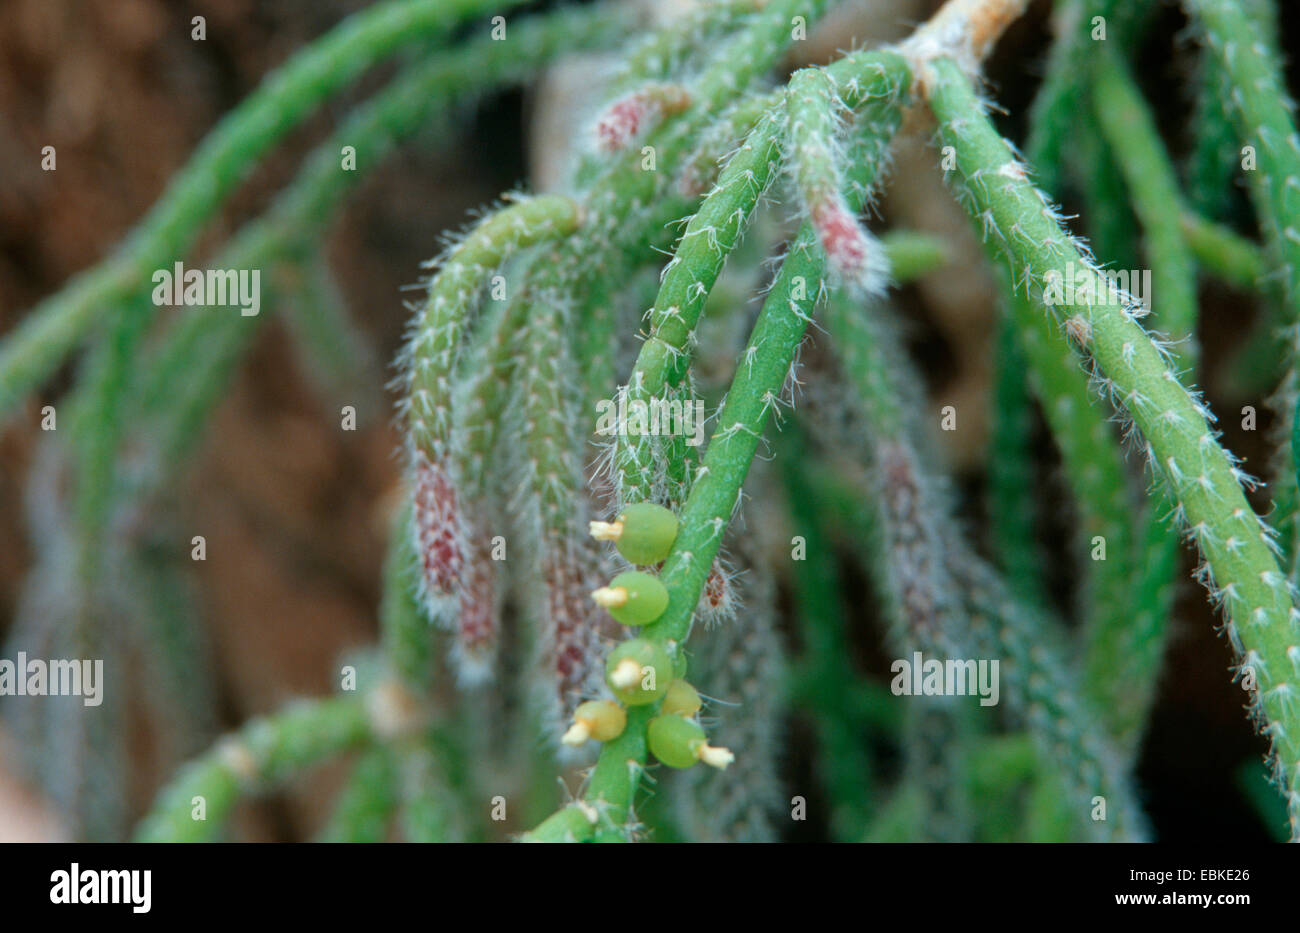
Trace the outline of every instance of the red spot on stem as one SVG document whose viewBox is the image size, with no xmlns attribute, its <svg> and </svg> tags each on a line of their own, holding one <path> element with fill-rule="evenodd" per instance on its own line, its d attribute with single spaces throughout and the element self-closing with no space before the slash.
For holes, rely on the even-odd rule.
<svg viewBox="0 0 1300 933">
<path fill-rule="evenodd" d="M 456 491 L 444 464 L 431 462 L 423 453 L 417 453 L 414 469 L 414 525 L 425 587 L 430 595 L 452 595 L 458 591 L 464 560 L 461 542 L 459 509 Z"/>
<path fill-rule="evenodd" d="M 812 206 L 811 217 L 814 228 L 832 266 L 845 278 L 857 278 L 866 272 L 870 246 L 863 230 L 840 198 L 832 198 Z"/>
</svg>

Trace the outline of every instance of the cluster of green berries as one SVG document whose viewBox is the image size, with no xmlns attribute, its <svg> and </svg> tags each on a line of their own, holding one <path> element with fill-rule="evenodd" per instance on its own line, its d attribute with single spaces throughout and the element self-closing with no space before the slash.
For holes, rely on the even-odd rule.
<svg viewBox="0 0 1300 933">
<path fill-rule="evenodd" d="M 657 565 L 666 559 L 677 536 L 678 520 L 672 511 L 655 503 L 643 502 L 627 506 L 612 523 L 594 521 L 590 523 L 590 534 L 598 540 L 613 541 L 620 554 L 632 564 L 642 566 Z M 593 592 L 592 598 L 618 621 L 628 626 L 642 626 L 655 621 L 662 615 L 668 604 L 668 592 L 656 575 L 642 571 L 629 571 L 617 575 L 608 585 Z"/>
<path fill-rule="evenodd" d="M 702 706 L 698 691 L 683 679 L 679 679 L 670 684 L 660 708 L 659 715 L 650 721 L 648 728 L 648 743 L 651 751 L 659 761 L 671 767 L 680 769 L 689 768 L 699 761 L 716 768 L 724 769 L 735 760 L 730 749 L 708 745 L 706 734 L 696 718 Z"/>
<path fill-rule="evenodd" d="M 603 700 L 582 703 L 575 712 L 574 721 L 562 739 L 566 744 L 579 745 L 591 739 L 609 741 L 620 736 L 627 725 L 625 706 L 638 706 L 661 702 L 659 713 L 648 726 L 648 744 L 656 759 L 673 768 L 687 768 L 699 761 L 723 769 L 735 759 L 728 749 L 710 746 L 697 718 L 702 705 L 698 692 L 685 679 L 685 657 L 674 658 L 660 641 L 636 637 L 620 644 L 612 651 L 606 662 L 606 681 L 618 702 Z M 667 557 L 677 536 L 678 518 L 668 509 L 650 502 L 626 506 L 613 523 L 591 522 L 591 534 L 598 539 L 613 541 L 622 556 L 634 565 L 657 565 Z M 662 615 L 668 604 L 668 592 L 656 575 L 639 570 L 621 573 L 591 596 L 620 623 L 639 627 L 653 622 Z"/>
</svg>

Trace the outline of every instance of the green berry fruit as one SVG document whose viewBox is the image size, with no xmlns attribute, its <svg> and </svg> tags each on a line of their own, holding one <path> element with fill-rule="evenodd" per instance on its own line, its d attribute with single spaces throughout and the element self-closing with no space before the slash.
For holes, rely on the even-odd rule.
<svg viewBox="0 0 1300 933">
<path fill-rule="evenodd" d="M 608 586 L 595 591 L 592 595 L 596 602 L 605 607 L 616 620 L 627 625 L 640 626 L 655 621 L 664 611 L 668 602 L 668 592 L 656 576 L 638 571 L 630 571 L 617 575 Z"/>
<path fill-rule="evenodd" d="M 660 715 L 651 720 L 648 727 L 648 741 L 650 750 L 659 761 L 670 767 L 681 769 L 692 767 L 700 758 L 700 749 L 708 745 L 704 730 L 695 722 L 678 715 Z"/>
<path fill-rule="evenodd" d="M 689 718 L 695 716 L 701 708 L 702 704 L 700 697 L 696 689 L 684 680 L 679 678 L 673 681 L 666 693 L 659 711 L 663 714 L 676 715 Z"/>
<path fill-rule="evenodd" d="M 662 562 L 670 551 L 678 532 L 678 518 L 672 511 L 660 505 L 648 502 L 642 502 L 627 506 L 617 518 L 617 522 L 622 524 L 622 530 L 616 540 L 616 547 L 620 554 L 632 564 L 641 565 L 652 565 Z"/>
<path fill-rule="evenodd" d="M 618 704 L 608 700 L 584 702 L 578 706 L 574 714 L 573 723 L 562 739 L 565 744 L 579 746 L 591 739 L 602 742 L 608 742 L 622 734 L 626 726 L 626 711 Z"/>
<path fill-rule="evenodd" d="M 667 691 L 672 681 L 673 663 L 664 648 L 658 643 L 644 639 L 632 639 L 622 643 L 611 652 L 606 665 L 608 683 L 617 698 L 629 706 L 649 704 L 661 698 Z"/>
</svg>

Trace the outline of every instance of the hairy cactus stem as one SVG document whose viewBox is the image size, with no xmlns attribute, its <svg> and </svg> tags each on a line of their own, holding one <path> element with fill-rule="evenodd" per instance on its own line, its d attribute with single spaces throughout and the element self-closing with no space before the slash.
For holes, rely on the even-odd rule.
<svg viewBox="0 0 1300 933">
<path fill-rule="evenodd" d="M 684 111 L 690 105 L 690 96 L 686 89 L 678 85 L 651 83 L 611 103 L 597 121 L 593 130 L 599 149 L 606 153 L 613 153 L 627 148 L 642 137 L 649 127 L 656 125 L 667 117 Z"/>
<path fill-rule="evenodd" d="M 673 257 L 665 269 L 662 284 L 651 313 L 651 333 L 643 345 L 626 390 L 630 400 L 646 403 L 680 380 L 686 370 L 691 338 L 707 298 L 720 273 L 727 255 L 735 248 L 758 201 L 774 179 L 781 151 L 784 116 L 764 115 L 722 171 L 714 188 L 688 223 Z M 886 112 L 897 109 L 902 61 L 889 52 L 857 56 L 850 65 L 863 74 L 859 103 L 879 104 Z M 617 463 L 626 502 L 646 497 L 646 458 L 634 451 L 635 441 L 620 441 Z"/>
<path fill-rule="evenodd" d="M 932 88 L 931 101 L 945 143 L 954 146 L 960 192 L 973 219 L 1019 264 L 1036 293 L 1050 285 L 1049 273 L 1063 276 L 1068 263 L 1093 277 L 1092 298 L 1084 304 L 1093 337 L 1088 349 L 1102 387 L 1127 410 L 1148 446 L 1150 459 L 1180 505 L 1179 517 L 1205 557 L 1204 581 L 1229 616 L 1226 631 L 1255 684 L 1252 709 L 1272 739 L 1275 765 L 1291 815 L 1293 835 L 1300 839 L 1300 720 L 1290 648 L 1300 643 L 1300 615 L 1287 582 L 1274 557 L 1269 529 L 1250 509 L 1241 486 L 1248 479 L 1214 437 L 1207 408 L 1181 385 L 1162 353 L 1136 320 L 1140 308 L 1109 298 L 1110 285 L 1065 230 L 1044 196 L 1028 181 L 1026 173 L 983 113 L 982 105 L 957 63 L 940 59 L 930 65 L 941 81 Z"/>
<path fill-rule="evenodd" d="M 413 527 L 423 571 L 422 579 L 431 614 L 437 613 L 432 604 L 443 597 L 458 597 L 465 557 L 463 501 L 451 456 L 453 376 L 464 330 L 490 274 L 515 250 L 573 233 L 581 222 L 578 203 L 564 196 L 550 195 L 523 200 L 490 215 L 449 252 L 429 286 L 427 299 L 413 323 L 405 352 L 406 392 L 403 403 L 408 433 L 414 503 Z"/>
<path fill-rule="evenodd" d="M 1006 28 L 1025 12 L 1029 0 L 947 0 L 943 7 L 896 48 L 906 58 L 912 75 L 912 92 L 919 99 L 926 99 L 940 77 L 934 74 L 930 63 L 941 58 L 953 59 L 968 76 L 975 74 Z"/>
<path fill-rule="evenodd" d="M 1179 212 L 1168 209 L 1182 201 L 1174 168 L 1161 142 L 1155 122 L 1127 68 L 1116 55 L 1102 53 L 1094 68 L 1094 111 L 1114 153 L 1143 229 L 1147 252 L 1153 268 L 1152 294 L 1161 296 L 1157 323 L 1165 334 L 1174 364 L 1194 367 L 1197 355 L 1194 339 L 1197 304 L 1194 261 L 1183 234 Z M 1163 655 L 1168 618 L 1174 596 L 1174 576 L 1181 548 L 1176 529 L 1168 528 L 1165 519 L 1174 512 L 1174 505 L 1163 491 L 1148 504 L 1140 542 L 1147 566 L 1133 575 L 1130 597 L 1122 602 L 1124 619 L 1113 614 L 1086 633 L 1085 683 L 1097 709 L 1104 711 L 1125 753 L 1133 753 L 1153 699 Z"/>
<path fill-rule="evenodd" d="M 0 416 L 7 412 L 22 395 L 52 372 L 94 324 L 97 316 L 144 291 L 154 269 L 161 267 L 189 243 L 245 174 L 244 170 L 318 106 L 395 49 L 445 34 L 465 19 L 519 5 L 523 0 L 449 0 L 431 4 L 422 0 L 392 0 L 352 16 L 286 64 L 220 123 L 113 258 L 78 277 L 71 286 L 42 302 L 0 346 Z"/>
<path fill-rule="evenodd" d="M 1185 6 L 1202 33 L 1202 40 L 1229 83 L 1224 97 L 1237 130 L 1240 145 L 1249 148 L 1257 164 L 1246 175 L 1255 211 L 1263 231 L 1268 258 L 1281 282 L 1285 322 L 1289 330 L 1300 324 L 1300 134 L 1297 130 L 1294 103 L 1286 91 L 1285 75 L 1276 45 L 1259 39 L 1257 16 L 1242 10 L 1243 4 L 1214 0 L 1186 0 Z M 1300 397 L 1300 347 L 1294 343 L 1287 350 L 1288 371 L 1272 402 L 1278 415 L 1273 522 L 1281 534 L 1286 552 L 1288 578 L 1295 584 L 1300 577 L 1300 488 L 1296 484 L 1296 466 L 1284 437 Z"/>
</svg>

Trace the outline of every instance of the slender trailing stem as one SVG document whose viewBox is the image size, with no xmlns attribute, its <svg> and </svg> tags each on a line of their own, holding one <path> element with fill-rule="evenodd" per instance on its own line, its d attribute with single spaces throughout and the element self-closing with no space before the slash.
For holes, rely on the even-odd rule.
<svg viewBox="0 0 1300 933">
<path fill-rule="evenodd" d="M 1148 834 L 1146 819 L 1139 806 L 1122 758 L 1100 724 L 1098 713 L 1082 697 L 1080 686 L 1065 661 L 1065 654 L 1052 625 L 1035 610 L 1014 600 L 1000 579 L 956 539 L 950 549 L 952 571 L 964 595 L 974 643 L 981 656 L 1003 658 L 1008 695 L 1014 709 L 1024 718 L 1042 761 L 1052 763 L 1059 788 L 1065 791 L 1061 804 L 1088 838 L 1100 841 L 1142 841 Z"/>
<path fill-rule="evenodd" d="M 455 842 L 464 840 L 464 799 L 458 799 L 449 786 L 445 767 L 446 755 L 439 756 L 439 748 L 434 736 L 426 732 L 401 739 L 393 744 L 392 752 L 398 769 L 399 824 L 404 839 L 411 842 Z"/>
<path fill-rule="evenodd" d="M 411 517 L 409 508 L 403 510 L 395 522 L 383 568 L 383 587 L 379 616 L 383 643 L 394 671 L 413 687 L 427 686 L 431 677 L 433 662 L 430 626 L 420 609 L 417 597 L 418 585 L 416 556 L 412 547 Z"/>
<path fill-rule="evenodd" d="M 856 389 L 861 415 L 855 420 L 866 426 L 865 453 L 873 471 L 868 495 L 874 506 L 878 535 L 870 570 L 882 597 L 888 626 L 889 646 L 896 657 L 910 657 L 918 650 L 933 657 L 970 656 L 966 619 L 946 568 L 946 547 L 939 527 L 951 520 L 944 490 L 922 465 L 925 459 L 911 438 L 919 431 L 907 415 L 923 407 L 903 387 L 919 383 L 900 361 L 906 356 L 876 308 L 863 308 L 843 290 L 830 299 L 825 317 L 844 371 Z M 955 777 L 963 771 L 976 721 L 964 700 L 913 696 L 906 710 L 904 740 L 906 781 L 922 790 L 926 801 L 920 837 L 929 841 L 962 841 L 970 838 L 973 824 L 964 785 Z"/>
<path fill-rule="evenodd" d="M 949 261 L 949 249 L 943 241 L 931 235 L 913 231 L 893 230 L 880 235 L 879 242 L 883 248 L 892 280 L 897 285 L 907 284 L 941 268 Z"/>
<path fill-rule="evenodd" d="M 660 574 L 670 597 L 665 613 L 644 631 L 642 636 L 679 646 L 689 635 L 692 616 L 727 525 L 739 501 L 740 491 L 770 409 L 781 391 L 821 289 L 823 260 L 810 227 L 804 229 L 795 241 L 751 335 L 750 346 L 764 350 L 737 370 L 701 467 L 681 515 L 678 536 Z M 623 736 L 605 745 L 584 798 L 620 827 L 627 820 L 634 791 L 646 758 L 644 728 L 651 710 L 632 708 Z M 553 824 L 554 817 L 541 825 L 548 835 L 559 825 L 580 840 L 598 831 L 593 821 L 583 829 L 571 815 Z"/>
<path fill-rule="evenodd" d="M 52 372 L 88 331 L 98 317 L 134 295 L 144 294 L 153 271 L 172 262 L 246 174 L 249 166 L 321 104 L 375 63 L 401 47 L 443 35 L 464 19 L 504 9 L 522 0 L 394 0 L 352 16 L 265 80 L 261 88 L 227 116 L 205 140 L 156 205 L 112 258 L 80 275 L 65 288 L 33 309 L 0 346 L 0 417 Z"/>
<path fill-rule="evenodd" d="M 447 112 L 459 100 L 494 85 L 519 80 L 563 50 L 601 45 L 619 36 L 626 27 L 625 21 L 558 13 L 514 23 L 508 43 L 478 38 L 447 54 L 407 67 L 393 82 L 356 110 L 332 136 L 308 157 L 299 175 L 261 218 L 244 227 L 223 251 L 218 264 L 223 268 L 273 267 L 276 262 L 294 255 L 304 231 L 323 225 L 356 183 L 381 164 L 402 141 Z M 150 419 L 163 419 L 154 443 L 162 455 L 160 468 L 174 465 L 190 449 L 235 364 L 263 319 L 209 311 L 192 311 L 176 324 L 150 361 L 138 403 Z M 339 159 L 341 147 L 367 141 L 355 171 L 340 171 Z"/>
<path fill-rule="evenodd" d="M 1297 363 L 1300 334 L 1300 139 L 1295 120 L 1295 105 L 1287 93 L 1285 77 L 1277 46 L 1260 36 L 1258 15 L 1252 16 L 1235 3 L 1218 0 L 1187 0 L 1185 6 L 1203 31 L 1203 41 L 1227 81 L 1225 98 L 1238 133 L 1239 154 L 1266 243 L 1269 260 L 1280 282 L 1288 340 L 1288 372 L 1273 401 L 1281 425 L 1289 425 L 1296 407 L 1300 384 Z M 1300 495 L 1294 483 L 1296 464 L 1282 443 L 1274 481 L 1274 511 L 1271 517 L 1284 545 L 1290 579 L 1295 582 L 1300 559 L 1300 520 L 1296 519 Z"/>
<path fill-rule="evenodd" d="M 989 514 L 993 529 L 993 545 L 999 563 L 1020 598 L 1038 605 L 1047 604 L 1045 557 L 1038 540 L 1038 515 L 1033 498 L 1024 494 L 1033 484 L 1032 441 L 1034 412 L 1024 370 L 1026 361 L 1018 342 L 1018 327 L 1011 314 L 1009 299 L 1004 299 L 998 332 L 997 377 L 993 393 L 993 426 L 990 439 L 989 474 Z"/>
<path fill-rule="evenodd" d="M 1163 147 L 1151 115 L 1123 63 L 1115 55 L 1102 54 L 1095 66 L 1094 110 L 1108 142 L 1115 153 L 1143 230 L 1146 252 L 1153 267 L 1151 294 L 1160 296 L 1158 322 L 1170 341 L 1175 363 L 1194 364 L 1197 355 L 1192 342 L 1197 307 L 1193 259 L 1184 238 L 1178 213 L 1168 209 L 1182 200 L 1174 169 Z M 1176 529 L 1166 529 L 1173 506 L 1163 494 L 1149 502 L 1137 553 L 1146 555 L 1148 564 L 1134 575 L 1132 596 L 1125 601 L 1126 617 L 1110 616 L 1086 633 L 1085 682 L 1097 708 L 1104 711 L 1121 745 L 1134 747 L 1149 714 L 1161 665 L 1174 590 L 1173 577 L 1180 548 Z"/>
<path fill-rule="evenodd" d="M 530 310 L 523 341 L 517 404 L 520 413 L 523 448 L 522 480 L 530 502 L 523 520 L 532 565 L 534 598 L 529 611 L 538 626 L 543 658 L 539 665 L 543 681 L 565 719 L 592 687 L 598 667 L 597 639 L 601 609 L 587 595 L 598 585 L 592 540 L 580 534 L 586 526 L 579 445 L 581 392 L 569 337 L 573 328 L 572 297 L 558 281 L 534 286 L 529 298 Z M 548 727 L 555 716 L 547 716 Z"/>
<path fill-rule="evenodd" d="M 324 398 L 337 405 L 354 404 L 359 416 L 374 414 L 378 407 L 377 376 L 379 369 L 373 349 L 366 335 L 351 318 L 343 293 L 324 256 L 319 254 L 306 261 L 297 276 L 297 287 L 287 298 L 287 321 L 294 338 L 299 364 Z"/>
<path fill-rule="evenodd" d="M 564 195 L 548 195 L 525 199 L 488 216 L 438 264 L 439 270 L 429 286 L 427 299 L 412 325 L 407 351 L 408 379 L 406 409 L 409 440 L 415 449 L 431 460 L 443 460 L 448 454 L 451 429 L 451 385 L 466 323 L 489 277 L 515 250 L 572 234 L 579 222 L 578 204 Z"/>
<path fill-rule="evenodd" d="M 490 277 L 514 251 L 572 234 L 579 224 L 579 205 L 564 195 L 548 195 L 526 200 L 491 214 L 446 255 L 429 287 L 427 300 L 413 322 L 404 355 L 406 390 L 402 403 L 411 473 L 414 542 L 420 559 L 422 590 L 431 618 L 441 616 L 443 600 L 456 600 L 456 659 L 462 679 L 473 683 L 489 676 L 496 645 L 495 602 L 481 503 L 469 500 L 465 479 L 451 455 L 454 387 L 463 334 Z M 558 480 L 560 465 L 550 461 L 542 475 Z M 546 334 L 546 340 L 563 341 L 558 321 L 551 322 L 557 329 Z M 549 365 L 559 365 L 564 355 L 549 355 Z M 563 407 L 547 409 L 552 416 L 566 412 Z M 546 490 L 547 496 L 558 490 L 554 485 Z"/>
<path fill-rule="evenodd" d="M 329 822 L 321 834 L 320 842 L 382 842 L 386 839 L 389 824 L 397 802 L 394 792 L 395 772 L 392 753 L 387 747 L 377 746 L 364 751 L 355 764 L 347 783 L 339 796 Z"/>
<path fill-rule="evenodd" d="M 690 221 L 666 270 L 651 316 L 651 331 L 640 352 L 627 390 L 629 401 L 646 402 L 660 395 L 665 387 L 679 380 L 691 347 L 692 336 L 708 296 L 730 251 L 734 249 L 755 206 L 775 177 L 781 156 L 783 121 L 778 115 L 763 118 L 724 168 L 715 187 Z M 887 115 L 895 106 L 905 82 L 902 59 L 892 53 L 884 52 L 837 63 L 838 69 L 829 79 L 846 88 L 853 82 L 847 105 L 859 107 L 871 101 Z M 645 447 L 634 439 L 618 444 L 617 461 L 624 501 L 640 501 L 650 487 L 652 472 Z"/>
<path fill-rule="evenodd" d="M 1187 246 L 1201 266 L 1230 285 L 1245 289 L 1254 289 L 1258 287 L 1266 269 L 1264 257 L 1256 245 L 1227 228 L 1210 221 L 1189 209 L 1184 209 L 1178 217 Z"/>
<path fill-rule="evenodd" d="M 827 318 L 838 349 L 857 387 L 869 425 L 868 442 L 876 467 L 871 493 L 881 517 L 880 553 L 874 561 L 881 590 L 890 595 L 894 650 L 909 653 L 916 648 L 934 657 L 1001 657 L 1008 666 L 1013 703 L 1030 714 L 1030 730 L 1046 755 L 1069 760 L 1067 787 L 1079 827 L 1088 826 L 1083 801 L 1098 793 L 1124 809 L 1121 824 L 1097 827 L 1105 838 L 1113 828 L 1121 834 L 1140 834 L 1141 817 L 1123 774 L 1120 758 L 1064 666 L 1050 626 L 1031 623 L 986 572 L 986 580 L 953 566 L 971 560 L 954 531 L 951 510 L 908 436 L 912 431 L 903 414 L 919 407 L 907 401 L 904 386 L 916 382 L 899 377 L 895 361 L 902 355 L 882 326 L 838 295 L 829 305 Z M 912 717 L 949 737 L 952 755 L 968 742 L 975 722 L 968 711 L 952 705 L 915 711 Z M 926 814 L 939 813 L 943 819 L 931 830 L 947 837 L 961 832 L 963 813 L 959 798 L 944 807 L 926 806 Z M 918 741 L 916 766 L 928 777 L 919 783 L 933 791 L 941 785 L 932 763 L 944 759 L 952 771 L 961 769 L 938 748 L 925 755 Z M 1000 615 L 992 615 L 985 598 L 1007 602 Z M 1014 615 L 1019 624 L 993 622 Z"/>
<path fill-rule="evenodd" d="M 833 809 L 831 828 L 837 839 L 854 842 L 862 837 L 874 811 L 872 803 L 877 781 L 869 748 L 861 741 L 858 718 L 853 715 L 855 678 L 847 643 L 848 624 L 840 601 L 842 590 L 830 539 L 823 531 L 824 515 L 819 514 L 822 497 L 811 494 L 805 452 L 797 430 L 788 432 L 782 454 L 793 529 L 803 538 L 807 559 L 794 562 L 793 579 L 804 651 L 795 690 L 796 699 L 817 712 L 818 767 Z"/>
<path fill-rule="evenodd" d="M 1223 219 L 1231 207 L 1233 182 L 1240 176 L 1241 142 L 1231 109 L 1236 90 L 1221 58 L 1211 49 L 1201 49 L 1198 61 L 1196 108 L 1194 116 L 1195 144 L 1186 167 L 1188 195 L 1194 206 L 1212 219 Z M 1279 54 L 1277 13 L 1272 0 L 1241 0 L 1236 6 L 1236 12 L 1247 20 L 1243 27 L 1264 44 L 1275 57 Z"/>
<path fill-rule="evenodd" d="M 1085 257 L 982 112 L 982 105 L 956 63 L 940 60 L 933 67 L 942 80 L 933 87 L 930 99 L 945 143 L 955 148 L 959 189 L 970 213 L 1013 260 L 1014 271 L 1037 295 L 1065 277 L 1068 263 L 1085 273 L 1093 284 L 1081 307 L 1087 324 L 1086 345 L 1102 385 L 1128 412 L 1148 447 L 1153 468 L 1167 482 L 1180 507 L 1178 518 L 1205 558 L 1203 580 L 1228 616 L 1227 630 L 1243 669 L 1251 671 L 1253 711 L 1272 740 L 1275 766 L 1290 807 L 1294 834 L 1300 837 L 1300 714 L 1296 707 L 1291 648 L 1300 642 L 1300 628 L 1287 583 L 1272 554 L 1270 531 L 1249 507 L 1241 487 L 1243 475 L 1217 441 L 1207 422 L 1209 411 L 1182 386 L 1163 355 L 1135 318 L 1133 308 L 1110 298 L 1108 283 Z"/>
<path fill-rule="evenodd" d="M 758 563 L 765 544 L 782 547 L 783 541 L 764 542 L 757 536 L 741 545 L 741 559 L 750 572 L 743 577 L 744 620 L 719 625 L 693 640 L 692 677 L 709 685 L 709 693 L 718 700 L 709 707 L 710 742 L 744 750 L 723 776 L 707 768 L 696 768 L 683 774 L 675 786 L 678 821 L 694 842 L 776 842 L 788 805 L 779 782 L 785 704 L 785 654 L 778 626 L 776 585 L 769 569 Z"/>
<path fill-rule="evenodd" d="M 1127 613 L 1125 604 L 1130 571 L 1124 556 L 1132 551 L 1132 531 L 1130 520 L 1133 499 L 1127 482 L 1119 439 L 1102 407 L 1095 404 L 1080 353 L 1060 340 L 1057 326 L 1041 304 L 1024 291 L 1008 285 L 1007 298 L 1029 369 L 1029 378 L 1062 457 L 1063 466 L 1078 513 L 1082 534 L 1079 544 L 1089 560 L 1085 607 L 1090 629 L 1110 631 L 1125 624 Z"/>
<path fill-rule="evenodd" d="M 352 696 L 326 700 L 304 701 L 268 718 L 252 720 L 233 736 L 221 740 L 210 752 L 186 765 L 170 785 L 160 793 L 153 810 L 137 829 L 137 841 L 206 841 L 218 835 L 238 797 L 252 789 L 269 786 L 322 759 L 364 744 L 374 735 L 363 697 Z"/>
<path fill-rule="evenodd" d="M 806 225 L 796 237 L 767 298 L 718 417 L 716 429 L 681 514 L 678 535 L 660 573 L 670 598 L 662 616 L 643 630 L 643 637 L 679 647 L 689 635 L 694 611 L 729 521 L 740 503 L 741 488 L 769 416 L 780 395 L 815 306 L 822 294 L 825 259 L 812 228 Z M 623 735 L 604 746 L 585 797 L 618 826 L 626 822 L 645 757 L 644 727 L 648 711 L 632 709 Z M 600 832 L 601 838 L 618 838 L 617 830 Z M 574 829 L 571 816 L 563 823 L 567 832 Z M 593 823 L 578 839 L 597 830 Z"/>
<path fill-rule="evenodd" d="M 1073 134 L 1078 99 L 1082 96 L 1083 81 L 1089 72 L 1088 57 L 1096 46 L 1099 25 L 1104 31 L 1113 28 L 1116 11 L 1123 6 L 1120 0 L 1059 0 L 1053 4 L 1053 24 L 1055 35 L 1048 57 L 1046 74 L 1033 103 L 1031 111 L 1031 127 L 1026 147 L 1027 160 L 1035 167 L 1039 183 L 1049 190 L 1058 190 L 1064 177 L 1065 154 L 1064 147 Z"/>
</svg>

